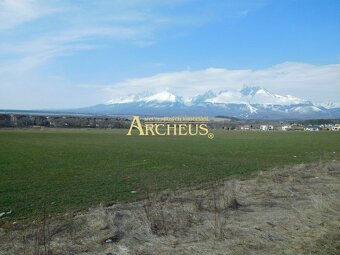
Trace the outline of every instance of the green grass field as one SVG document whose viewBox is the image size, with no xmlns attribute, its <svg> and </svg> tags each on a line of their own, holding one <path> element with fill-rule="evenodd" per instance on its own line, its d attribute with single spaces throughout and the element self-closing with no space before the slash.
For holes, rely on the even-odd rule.
<svg viewBox="0 0 340 255">
<path fill-rule="evenodd" d="M 323 160 L 340 160 L 340 133 L 334 132 L 257 132 L 215 131 L 215 137 L 212 141 L 206 137 L 149 137 L 125 136 L 127 130 L 60 130 L 0 130 L 0 212 L 12 210 L 11 218 L 34 217 L 42 214 L 43 204 L 52 213 L 83 209 L 101 202 L 108 203 L 119 201 L 131 201 L 140 197 L 148 190 L 155 190 L 192 185 L 220 179 L 232 175 L 249 173 L 258 170 L 263 170 L 282 165 L 313 162 Z"/>
</svg>

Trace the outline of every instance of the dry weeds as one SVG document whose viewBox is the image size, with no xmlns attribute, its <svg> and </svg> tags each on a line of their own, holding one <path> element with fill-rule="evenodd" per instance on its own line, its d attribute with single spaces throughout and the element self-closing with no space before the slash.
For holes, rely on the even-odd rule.
<svg viewBox="0 0 340 255">
<path fill-rule="evenodd" d="M 259 254 L 340 254 L 340 164 L 336 162 L 298 166 L 259 172 L 254 176 L 244 179 L 236 178 L 184 190 L 163 192 L 159 194 L 146 194 L 146 199 L 131 204 L 118 204 L 108 207 L 91 208 L 88 212 L 54 218 L 45 217 L 42 221 L 31 223 L 4 224 L 0 230 L 0 254 L 49 254 L 58 255 L 75 254 L 79 255 L 112 254 Z"/>
</svg>

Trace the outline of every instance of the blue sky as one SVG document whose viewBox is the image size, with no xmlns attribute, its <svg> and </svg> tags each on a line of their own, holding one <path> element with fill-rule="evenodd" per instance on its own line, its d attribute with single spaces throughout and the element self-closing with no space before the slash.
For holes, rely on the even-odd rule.
<svg viewBox="0 0 340 255">
<path fill-rule="evenodd" d="M 81 107 L 106 102 L 114 97 L 136 92 L 167 89 L 190 96 L 211 88 L 217 90 L 238 89 L 242 84 L 262 86 L 276 93 L 291 94 L 315 101 L 331 101 L 340 102 L 340 1 L 334 0 L 258 0 L 209 0 L 114 0 L 110 1 L 0 0 L 0 108 L 14 108 L 19 109 Z"/>
</svg>

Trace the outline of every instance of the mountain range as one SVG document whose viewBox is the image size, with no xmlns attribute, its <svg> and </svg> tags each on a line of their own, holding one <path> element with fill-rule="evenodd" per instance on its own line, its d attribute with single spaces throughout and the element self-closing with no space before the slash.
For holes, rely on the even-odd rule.
<svg viewBox="0 0 340 255">
<path fill-rule="evenodd" d="M 262 87 L 252 86 L 244 86 L 240 90 L 234 91 L 226 91 L 215 92 L 210 90 L 202 94 L 197 95 L 191 98 L 185 98 L 177 95 L 167 90 L 154 93 L 131 94 L 125 97 L 111 100 L 106 104 L 102 104 L 73 110 L 79 113 L 121 115 L 143 115 L 166 116 L 225 116 L 246 119 L 297 119 L 320 118 L 340 118 L 340 105 L 336 103 L 330 102 L 319 104 L 314 104 L 313 102 L 290 95 L 280 95 L 272 93 Z"/>
</svg>

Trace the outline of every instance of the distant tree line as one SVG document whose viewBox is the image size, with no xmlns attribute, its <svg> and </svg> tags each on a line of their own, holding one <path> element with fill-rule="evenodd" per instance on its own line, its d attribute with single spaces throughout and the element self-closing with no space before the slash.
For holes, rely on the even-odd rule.
<svg viewBox="0 0 340 255">
<path fill-rule="evenodd" d="M 306 125 L 314 125 L 331 124 L 338 124 L 340 121 L 339 119 L 313 119 L 309 120 L 306 120 L 300 121 L 301 124 Z"/>
<path fill-rule="evenodd" d="M 9 128 L 14 127 L 21 128 L 38 127 L 61 128 L 129 128 L 131 123 L 131 119 L 122 117 L 80 116 L 62 115 L 45 115 L 47 116 L 30 114 L 16 114 L 0 113 L 0 128 Z M 295 121 L 265 120 L 245 120 L 230 118 L 215 117 L 209 121 L 208 126 L 211 129 L 236 130 L 240 129 L 242 126 L 247 125 L 251 129 L 259 129 L 261 125 L 273 125 L 275 129 L 279 129 L 283 125 L 291 124 L 299 126 L 330 124 L 336 124 L 340 122 L 340 119 L 316 119 Z"/>
<path fill-rule="evenodd" d="M 0 127 L 5 128 L 16 127 L 20 128 L 31 127 L 39 127 L 62 128 L 128 128 L 130 124 L 130 120 L 125 118 L 113 117 L 94 117 L 72 116 L 50 116 L 28 115 L 6 114 L 0 114 Z"/>
</svg>

